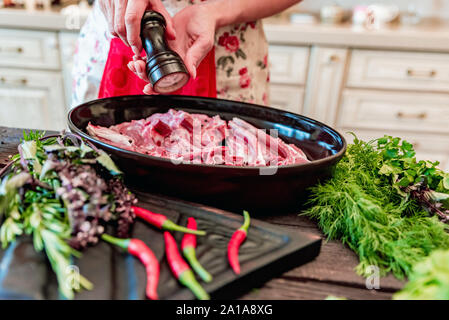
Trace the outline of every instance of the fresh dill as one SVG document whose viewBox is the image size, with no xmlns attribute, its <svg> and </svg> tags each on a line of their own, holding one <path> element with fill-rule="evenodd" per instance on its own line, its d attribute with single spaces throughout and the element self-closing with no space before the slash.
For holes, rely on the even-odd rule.
<svg viewBox="0 0 449 320">
<path fill-rule="evenodd" d="M 375 141 L 365 142 L 356 139 L 348 147 L 347 153 L 334 169 L 334 175 L 329 181 L 317 185 L 311 188 L 310 206 L 302 214 L 316 219 L 320 227 L 329 239 L 339 239 L 359 256 L 360 262 L 356 269 L 357 273 L 366 276 L 370 275 L 370 266 L 378 266 L 382 275 L 391 272 L 400 279 L 410 274 L 414 264 L 420 262 L 434 250 L 449 247 L 448 225 L 439 221 L 438 216 L 431 216 L 419 197 L 409 196 L 410 188 L 419 183 L 428 187 L 439 188 L 446 175 L 435 167 L 438 163 L 416 161 L 412 146 L 405 141 L 401 144 L 399 138 L 385 137 Z"/>
</svg>

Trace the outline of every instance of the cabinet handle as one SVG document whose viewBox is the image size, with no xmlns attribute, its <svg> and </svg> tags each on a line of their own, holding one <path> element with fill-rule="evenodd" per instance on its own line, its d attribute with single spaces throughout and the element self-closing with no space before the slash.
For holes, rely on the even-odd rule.
<svg viewBox="0 0 449 320">
<path fill-rule="evenodd" d="M 409 114 L 401 112 L 398 112 L 396 115 L 397 118 L 400 119 L 423 119 L 427 118 L 427 114 L 426 112 L 422 112 L 417 114 Z"/>
<path fill-rule="evenodd" d="M 424 71 L 417 71 L 409 68 L 408 70 L 407 68 L 407 76 L 410 77 L 423 77 L 432 78 L 436 76 L 437 72 L 436 70 Z"/>
<path fill-rule="evenodd" d="M 2 76 L 1 78 L 0 76 L 0 82 L 3 84 L 8 84 L 22 85 L 26 85 L 28 84 L 28 80 L 26 78 L 22 78 L 13 80 L 9 80 Z"/>
<path fill-rule="evenodd" d="M 0 47 L 0 52 L 18 53 L 20 54 L 21 53 L 24 51 L 22 47 Z"/>
<path fill-rule="evenodd" d="M 339 57 L 337 55 L 333 54 L 334 55 L 330 55 L 328 58 L 328 59 L 327 63 L 330 64 L 335 63 L 339 61 Z"/>
</svg>

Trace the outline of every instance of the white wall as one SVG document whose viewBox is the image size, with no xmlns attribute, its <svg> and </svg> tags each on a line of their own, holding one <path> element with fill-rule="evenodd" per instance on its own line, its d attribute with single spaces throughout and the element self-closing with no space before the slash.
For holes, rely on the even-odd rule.
<svg viewBox="0 0 449 320">
<path fill-rule="evenodd" d="M 348 9 L 352 8 L 354 5 L 361 4 L 383 3 L 386 4 L 395 4 L 399 7 L 401 11 L 406 11 L 408 6 L 412 3 L 422 16 L 434 16 L 442 18 L 449 18 L 449 0 L 303 0 L 303 2 L 297 5 L 299 9 L 306 11 L 318 11 L 322 5 L 336 3 Z"/>
</svg>

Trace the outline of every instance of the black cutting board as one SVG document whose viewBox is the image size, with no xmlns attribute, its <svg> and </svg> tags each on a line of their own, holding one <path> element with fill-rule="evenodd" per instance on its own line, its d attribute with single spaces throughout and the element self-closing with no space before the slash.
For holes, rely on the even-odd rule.
<svg viewBox="0 0 449 320">
<path fill-rule="evenodd" d="M 213 299 L 231 299 L 261 285 L 268 280 L 313 259 L 319 254 L 321 241 L 318 237 L 272 225 L 252 218 L 247 240 L 240 249 L 241 274 L 237 276 L 232 272 L 227 260 L 227 244 L 232 234 L 242 224 L 243 216 L 196 204 L 178 201 L 133 190 L 139 199 L 140 206 L 166 215 L 178 224 L 185 225 L 188 217 L 195 217 L 199 229 L 207 230 L 207 236 L 198 237 L 197 255 L 202 265 L 214 276 L 211 283 L 200 282 Z M 84 290 L 76 295 L 76 299 L 145 299 L 145 270 L 138 260 L 116 247 L 100 241 L 99 245 L 84 250 L 82 258 L 75 261 L 81 273 L 95 285 L 91 292 Z M 56 279 L 44 255 L 34 251 L 30 238 L 23 237 L 7 250 L 0 250 L 0 299 L 59 299 Z M 161 299 L 194 299 L 193 294 L 177 282 L 172 275 L 165 258 L 163 233 L 149 225 L 138 220 L 134 226 L 133 236 L 142 240 L 153 250 L 161 263 L 161 270 L 158 292 Z M 179 247 L 183 233 L 174 233 Z"/>
</svg>

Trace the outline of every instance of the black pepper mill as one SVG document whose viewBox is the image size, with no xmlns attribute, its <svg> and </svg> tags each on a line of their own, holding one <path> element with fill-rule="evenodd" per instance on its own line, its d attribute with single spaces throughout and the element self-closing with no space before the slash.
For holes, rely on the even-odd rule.
<svg viewBox="0 0 449 320">
<path fill-rule="evenodd" d="M 163 16 L 155 11 L 147 11 L 143 16 L 141 26 L 141 38 L 143 47 L 147 55 L 146 72 L 155 92 L 162 93 L 169 93 L 177 90 L 184 86 L 188 81 L 190 77 L 186 67 L 181 58 L 178 54 L 169 48 L 165 38 L 166 22 Z"/>
</svg>

